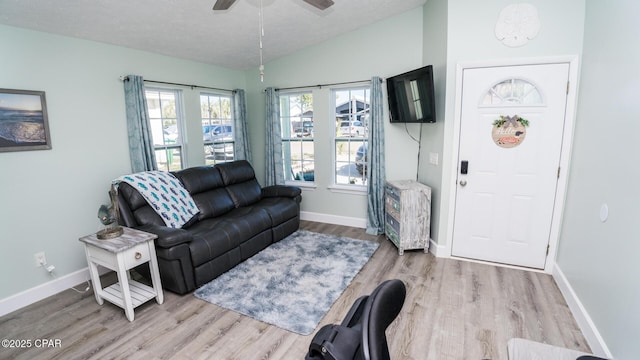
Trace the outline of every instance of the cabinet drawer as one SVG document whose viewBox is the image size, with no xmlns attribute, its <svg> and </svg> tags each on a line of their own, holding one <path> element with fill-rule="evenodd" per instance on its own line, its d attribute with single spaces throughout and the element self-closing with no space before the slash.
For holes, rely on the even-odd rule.
<svg viewBox="0 0 640 360">
<path fill-rule="evenodd" d="M 385 226 L 385 233 L 387 237 L 388 238 L 398 247 L 400 246 L 400 242 L 399 237 L 397 232 L 391 225 L 387 223 Z"/>
<path fill-rule="evenodd" d="M 126 269 L 130 269 L 139 265 L 147 262 L 150 260 L 150 256 L 149 245 L 145 243 L 146 244 L 141 244 L 127 250 L 123 254 L 124 258 L 124 262 Z"/>
<path fill-rule="evenodd" d="M 386 196 L 391 198 L 397 201 L 398 203 L 400 200 L 400 192 L 395 188 L 391 186 L 387 185 L 386 187 L 385 185 L 385 192 Z"/>
<path fill-rule="evenodd" d="M 385 200 L 386 206 L 387 209 L 396 213 L 399 213 L 401 208 L 400 205 L 399 201 L 391 197 L 389 197 L 387 196 Z"/>
<path fill-rule="evenodd" d="M 400 232 L 400 225 L 398 221 L 389 214 L 386 215 L 386 220 L 385 222 L 387 227 L 390 227 L 395 230 L 396 234 Z"/>
</svg>

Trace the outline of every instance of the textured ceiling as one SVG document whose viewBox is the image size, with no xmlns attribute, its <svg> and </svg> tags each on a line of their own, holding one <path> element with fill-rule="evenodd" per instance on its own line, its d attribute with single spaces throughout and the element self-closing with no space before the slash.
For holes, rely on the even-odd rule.
<svg viewBox="0 0 640 360">
<path fill-rule="evenodd" d="M 221 12 L 211 10 L 215 0 L 0 0 L 0 23 L 8 25 L 101 42 L 237 69 L 245 69 L 259 65 L 259 33 L 258 16 L 261 0 L 238 0 L 229 10 Z M 334 0 L 336 4 L 323 12 L 300 0 L 262 0 L 265 34 L 263 42 L 264 63 L 363 26 L 423 5 L 426 0 Z"/>
</svg>

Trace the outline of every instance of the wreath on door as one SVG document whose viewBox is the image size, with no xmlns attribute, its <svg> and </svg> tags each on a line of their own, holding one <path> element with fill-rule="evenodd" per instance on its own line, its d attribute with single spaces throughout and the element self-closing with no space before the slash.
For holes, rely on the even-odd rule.
<svg viewBox="0 0 640 360">
<path fill-rule="evenodd" d="M 493 120 L 492 137 L 495 144 L 503 148 L 511 148 L 521 144 L 526 136 L 526 129 L 529 125 L 529 121 L 517 115 L 509 116 L 501 115 L 499 119 Z"/>
</svg>

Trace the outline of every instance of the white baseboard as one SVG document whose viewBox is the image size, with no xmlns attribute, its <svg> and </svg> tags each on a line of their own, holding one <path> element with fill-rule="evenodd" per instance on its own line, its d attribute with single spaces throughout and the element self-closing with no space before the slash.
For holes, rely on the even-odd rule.
<svg viewBox="0 0 640 360">
<path fill-rule="evenodd" d="M 366 219 L 350 217 L 319 213 L 303 211 L 300 211 L 300 219 L 310 221 L 326 223 L 338 225 L 356 227 L 366 229 Z"/>
<path fill-rule="evenodd" d="M 339 225 L 348 226 L 366 229 L 367 219 L 349 217 L 332 215 L 328 214 L 301 211 L 300 216 L 301 220 L 311 221 Z M 446 246 L 438 245 L 431 237 L 429 240 L 429 252 L 438 257 L 449 257 L 446 255 Z"/>
<path fill-rule="evenodd" d="M 24 307 L 56 294 L 77 285 L 87 281 L 89 277 L 88 267 L 82 269 L 55 279 L 0 300 L 0 317 Z"/>
<path fill-rule="evenodd" d="M 552 275 L 567 303 L 578 325 L 594 354 L 601 357 L 612 358 L 613 357 L 606 344 L 588 313 L 557 263 L 553 268 Z"/>
<path fill-rule="evenodd" d="M 437 244 L 434 240 L 430 238 L 429 241 L 429 252 L 433 254 L 435 257 L 448 258 L 449 256 L 446 252 L 447 249 L 446 246 L 440 245 Z"/>
</svg>

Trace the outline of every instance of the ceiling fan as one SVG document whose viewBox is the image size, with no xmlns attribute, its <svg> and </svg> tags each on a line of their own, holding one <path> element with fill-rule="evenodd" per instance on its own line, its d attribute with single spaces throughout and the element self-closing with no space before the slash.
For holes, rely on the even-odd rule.
<svg viewBox="0 0 640 360">
<path fill-rule="evenodd" d="M 309 4 L 321 10 L 324 10 L 335 4 L 333 0 L 302 0 Z M 230 8 L 236 0 L 217 0 L 213 7 L 213 10 L 226 10 Z"/>
</svg>

